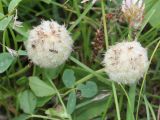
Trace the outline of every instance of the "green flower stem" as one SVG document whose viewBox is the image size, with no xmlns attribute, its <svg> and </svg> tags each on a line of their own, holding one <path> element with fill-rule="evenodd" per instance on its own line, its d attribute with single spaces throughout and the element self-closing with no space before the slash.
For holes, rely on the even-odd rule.
<svg viewBox="0 0 160 120">
<path fill-rule="evenodd" d="M 60 120 L 58 119 L 49 117 L 40 115 L 31 115 L 27 118 L 40 118 L 50 120 Z"/>
<path fill-rule="evenodd" d="M 128 40 L 131 41 L 132 41 L 132 28 L 130 24 L 128 30 L 129 31 L 128 34 Z"/>
<path fill-rule="evenodd" d="M 28 72 L 28 69 L 32 66 L 28 65 L 26 66 L 22 69 L 14 73 L 9 75 L 10 76 L 7 76 L 0 78 L 1 79 L 3 80 L 13 78 L 18 76 L 26 72 L 27 70 Z"/>
<path fill-rule="evenodd" d="M 101 0 L 101 4 L 102 12 L 103 22 L 103 26 L 104 30 L 105 38 L 106 49 L 108 49 L 108 40 L 107 27 L 107 23 L 106 19 L 105 8 L 106 8 L 104 2 L 104 0 Z"/>
<path fill-rule="evenodd" d="M 117 93 L 116 92 L 116 88 L 114 82 L 112 82 L 112 88 L 115 102 L 116 109 L 117 115 L 117 119 L 120 120 L 121 120 L 120 115 L 119 107 L 118 102 Z"/>
<path fill-rule="evenodd" d="M 7 51 L 5 50 L 5 46 L 6 42 L 5 41 L 6 37 L 5 39 L 6 35 L 6 30 L 4 30 L 3 35 L 2 41 L 4 42 L 2 42 L 3 48 L 3 52 Z"/>
<path fill-rule="evenodd" d="M 63 94 L 61 94 L 63 97 L 67 95 L 71 92 L 76 90 L 76 88 L 71 88 L 73 89 L 70 89 Z"/>
<path fill-rule="evenodd" d="M 134 84 L 130 86 L 129 93 L 129 98 L 130 104 L 128 101 L 127 107 L 127 111 L 126 120 L 135 120 L 133 115 L 135 102 L 136 90 L 136 85 L 138 84 Z M 131 104 L 131 108 L 130 106 Z"/>
<path fill-rule="evenodd" d="M 60 102 L 63 108 L 65 113 L 68 114 L 67 110 L 62 99 L 60 94 L 58 90 L 52 81 L 48 76 L 46 76 L 52 86 L 55 90 L 59 99 Z M 72 120 L 71 116 L 69 114 L 69 120 Z"/>
<path fill-rule="evenodd" d="M 122 84 L 119 84 L 123 91 L 126 97 L 127 97 L 128 102 L 127 106 L 128 104 L 127 109 L 130 109 L 131 112 L 131 102 L 129 97 L 125 89 Z M 132 116 L 130 117 L 134 118 L 134 116 L 135 115 L 131 114 Z M 132 113 L 133 113 L 133 112 L 132 111 Z"/>
</svg>

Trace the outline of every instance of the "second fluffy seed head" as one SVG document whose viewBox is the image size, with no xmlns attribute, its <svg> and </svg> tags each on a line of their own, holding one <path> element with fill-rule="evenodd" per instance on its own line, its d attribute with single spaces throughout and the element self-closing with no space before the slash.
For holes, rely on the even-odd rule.
<svg viewBox="0 0 160 120">
<path fill-rule="evenodd" d="M 31 59 L 33 63 L 40 66 L 40 67 L 49 68 L 54 68 L 60 65 L 65 62 L 68 58 L 72 50 L 73 42 L 68 32 L 65 27 L 66 26 L 60 25 L 54 21 L 42 21 L 40 25 L 31 30 L 29 36 L 28 40 L 26 42 L 26 47 L 29 59 Z"/>
<path fill-rule="evenodd" d="M 106 73 L 109 75 L 110 79 L 119 83 L 127 84 L 131 84 L 137 82 L 144 74 L 148 67 L 148 60 L 147 53 L 146 49 L 142 47 L 140 43 L 136 41 L 131 41 L 133 42 L 125 42 L 119 43 L 113 46 L 111 46 L 109 50 L 105 53 L 105 57 L 103 62 L 104 64 Z"/>
</svg>

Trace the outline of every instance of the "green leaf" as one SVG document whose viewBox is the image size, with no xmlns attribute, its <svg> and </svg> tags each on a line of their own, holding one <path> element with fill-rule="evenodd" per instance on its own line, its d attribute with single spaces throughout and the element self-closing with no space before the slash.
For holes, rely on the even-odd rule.
<svg viewBox="0 0 160 120">
<path fill-rule="evenodd" d="M 13 0 L 9 3 L 8 10 L 9 13 L 13 11 L 18 5 L 22 0 Z"/>
<path fill-rule="evenodd" d="M 155 11 L 150 20 L 149 21 L 152 26 L 158 28 L 156 27 L 160 27 L 160 13 L 159 15 L 160 7 L 160 1 L 159 0 L 155 1 L 151 0 L 146 0 L 146 4 L 147 6 L 146 10 L 147 8 L 151 10 L 148 11 L 148 13 L 152 13 L 150 12 L 153 11 L 155 8 Z"/>
<path fill-rule="evenodd" d="M 1 20 L 4 16 L 4 14 L 0 13 L 0 18 Z"/>
<path fill-rule="evenodd" d="M 76 79 L 74 75 L 74 71 L 70 69 L 66 69 L 63 74 L 62 78 L 64 85 L 68 88 L 74 87 L 73 86 L 75 82 L 75 78 Z"/>
<path fill-rule="evenodd" d="M 35 94 L 36 96 L 41 97 L 54 95 L 56 93 L 54 89 L 43 81 L 38 78 L 39 77 L 34 76 L 33 77 L 29 77 L 29 85 L 31 89 Z"/>
<path fill-rule="evenodd" d="M 81 95 L 84 97 L 88 98 L 92 97 L 96 95 L 98 91 L 96 83 L 91 81 L 87 81 L 89 82 L 86 82 L 86 85 L 82 84 L 79 84 L 77 87 L 77 89 L 81 91 Z"/>
<path fill-rule="evenodd" d="M 51 101 L 52 96 L 48 96 L 46 97 L 41 97 L 37 98 L 37 107 L 41 107 L 45 105 L 50 99 Z"/>
<path fill-rule="evenodd" d="M 29 90 L 25 90 L 25 91 L 19 94 L 19 97 L 20 107 L 24 112 L 29 114 L 33 113 L 36 106 L 37 99 L 36 98 L 33 93 Z"/>
<path fill-rule="evenodd" d="M 0 56 L 0 73 L 2 73 L 6 71 L 12 63 L 14 59 L 15 58 L 8 53 L 1 53 Z"/>
<path fill-rule="evenodd" d="M 13 16 L 8 16 L 10 17 L 6 17 L 0 21 L 0 30 L 3 31 L 4 31 L 12 19 Z"/>
<path fill-rule="evenodd" d="M 67 105 L 67 112 L 70 114 L 72 114 L 75 109 L 76 105 L 76 93 L 75 92 L 71 92 L 69 95 Z"/>
</svg>

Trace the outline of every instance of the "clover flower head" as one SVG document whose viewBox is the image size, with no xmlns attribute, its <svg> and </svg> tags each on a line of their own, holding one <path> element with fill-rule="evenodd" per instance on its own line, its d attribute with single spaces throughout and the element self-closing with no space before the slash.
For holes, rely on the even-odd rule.
<svg viewBox="0 0 160 120">
<path fill-rule="evenodd" d="M 146 49 L 142 47 L 140 43 L 136 41 L 131 41 L 133 42 L 125 42 L 117 43 L 117 44 L 110 47 L 105 54 L 105 57 L 103 61 L 105 69 L 105 71 L 108 75 L 110 79 L 118 83 L 127 84 L 131 84 L 137 82 L 144 74 L 148 67 L 148 63 L 147 51 Z"/>
<path fill-rule="evenodd" d="M 123 0 L 121 8 L 123 8 L 120 10 L 122 10 L 124 18 L 130 25 L 131 26 L 134 28 L 136 28 L 136 29 L 140 27 L 142 23 L 143 19 L 144 13 L 145 4 L 144 4 L 143 0 Z"/>
<path fill-rule="evenodd" d="M 42 21 L 41 24 L 36 27 L 33 28 L 30 32 L 29 37 L 25 44 L 29 59 L 31 59 L 33 63 L 40 66 L 40 67 L 49 68 L 54 68 L 62 64 L 67 60 L 69 56 L 72 51 L 73 41 L 70 35 L 66 29 L 65 26 L 61 25 L 60 25 L 56 22 L 52 20 L 53 21 Z"/>
</svg>

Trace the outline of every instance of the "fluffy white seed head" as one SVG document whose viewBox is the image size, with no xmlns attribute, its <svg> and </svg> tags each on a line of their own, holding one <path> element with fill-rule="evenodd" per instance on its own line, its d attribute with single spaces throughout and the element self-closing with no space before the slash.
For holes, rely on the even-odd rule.
<svg viewBox="0 0 160 120">
<path fill-rule="evenodd" d="M 132 26 L 132 27 L 137 29 L 138 28 L 141 26 L 143 19 L 145 5 L 143 1 L 144 0 L 123 0 L 122 5 L 122 10 L 124 18 L 128 23 L 129 21 L 130 26 Z"/>
<path fill-rule="evenodd" d="M 33 28 L 30 32 L 29 37 L 25 44 L 29 59 L 31 59 L 33 63 L 40 66 L 40 67 L 49 68 L 53 68 L 58 66 L 65 62 L 68 58 L 72 50 L 73 41 L 70 36 L 68 32 L 65 27 L 66 26 L 60 25 L 54 21 L 42 21 L 40 25 L 36 27 Z"/>
<path fill-rule="evenodd" d="M 133 42 L 127 42 L 117 43 L 117 44 L 110 47 L 105 54 L 105 57 L 103 61 L 105 67 L 105 71 L 109 76 L 110 79 L 116 82 L 126 84 L 131 84 L 137 82 L 144 74 L 148 67 L 148 63 L 147 51 L 146 49 L 142 47 L 140 43 L 136 41 L 131 41 Z"/>
</svg>

